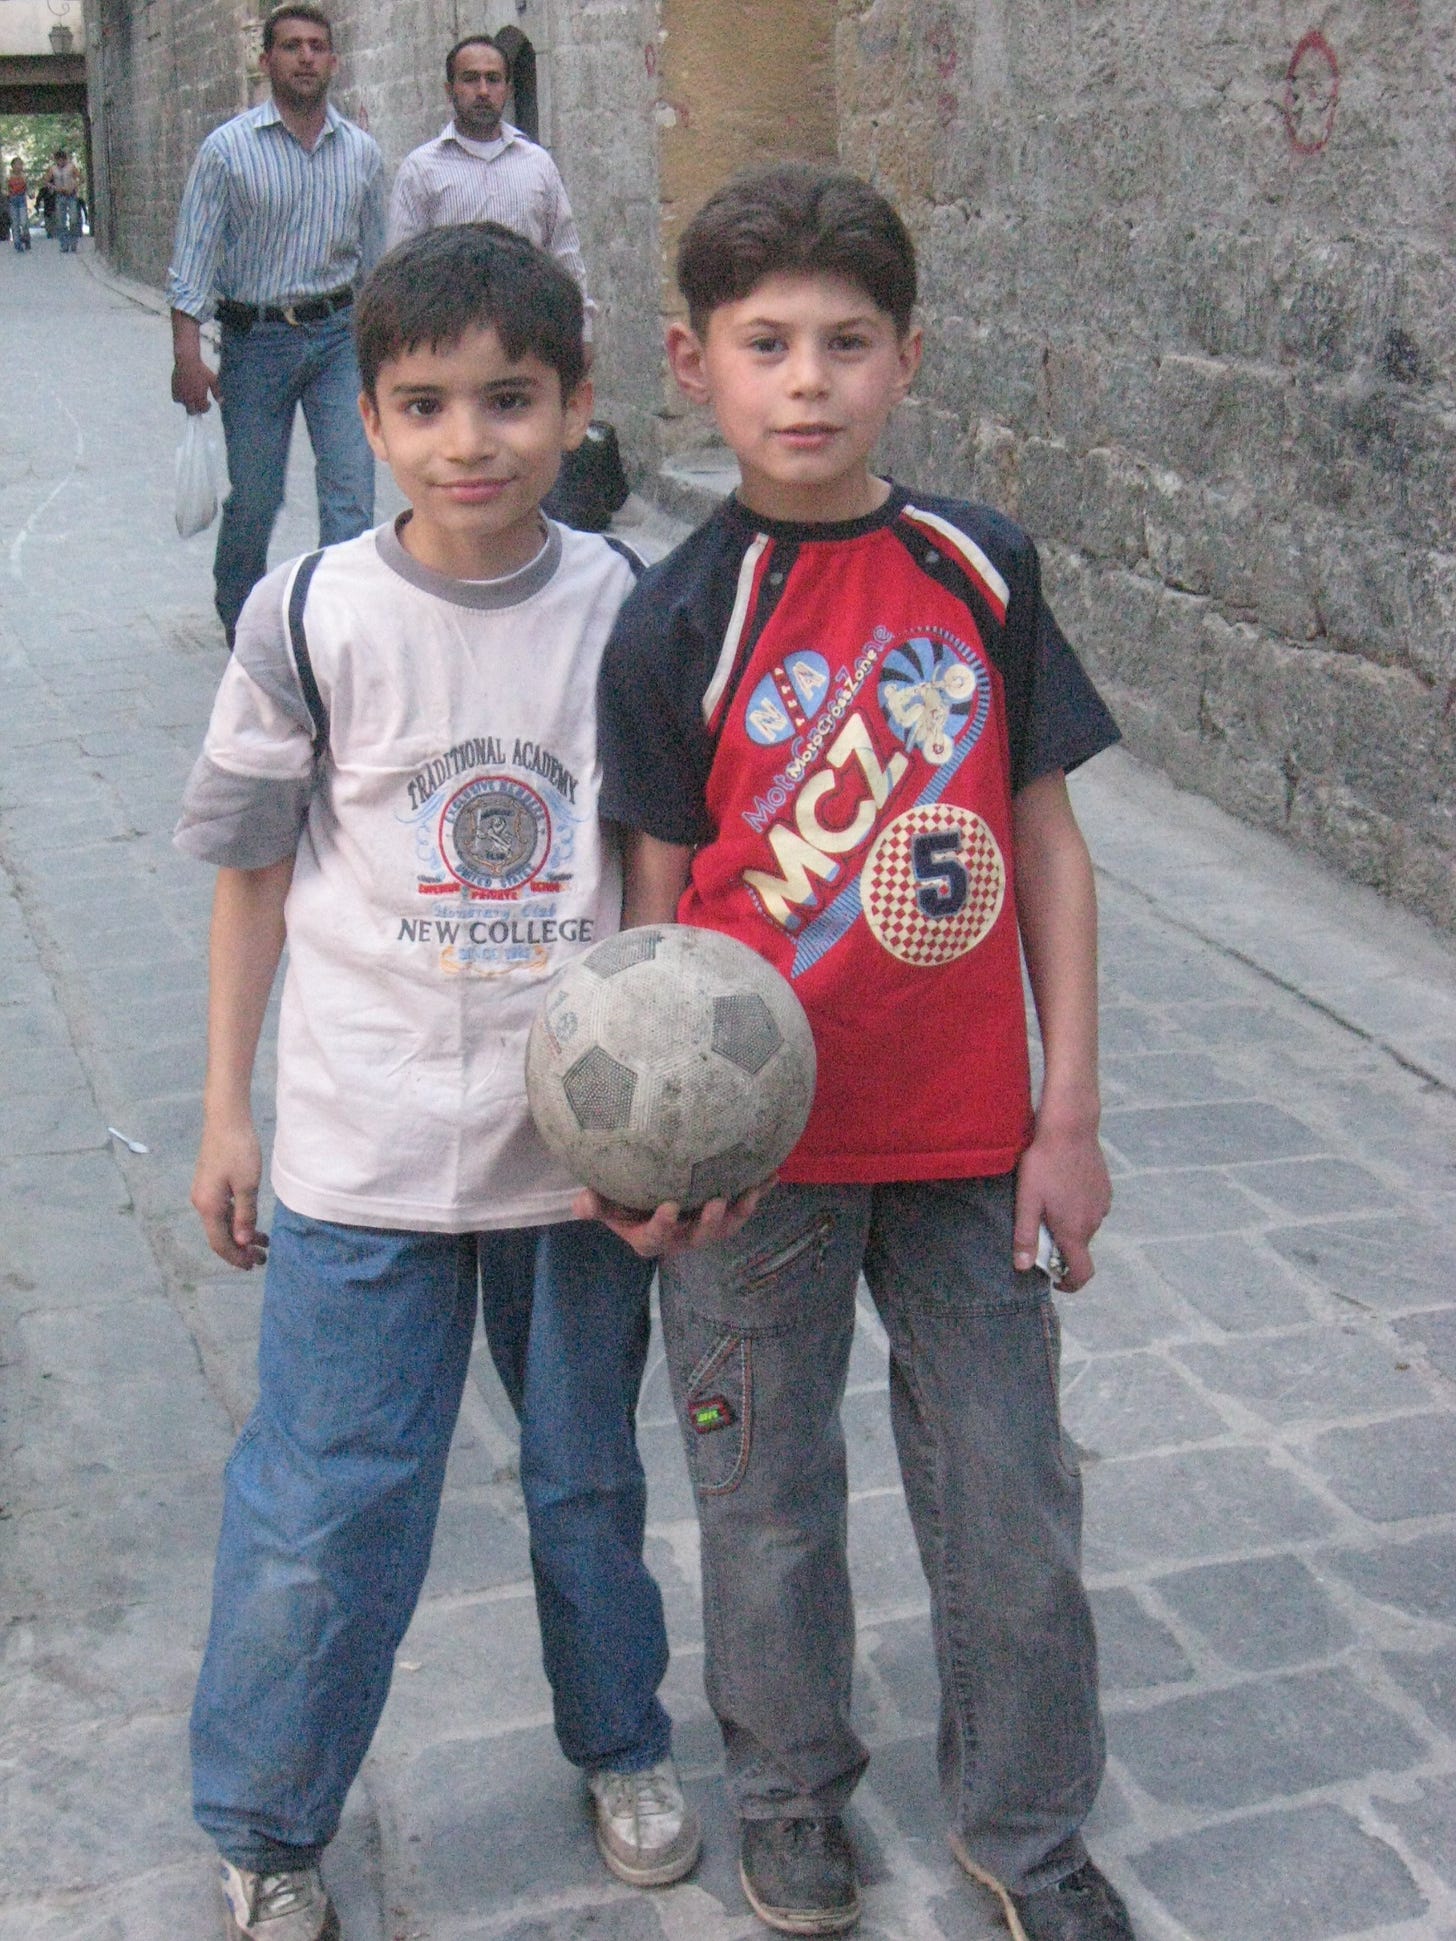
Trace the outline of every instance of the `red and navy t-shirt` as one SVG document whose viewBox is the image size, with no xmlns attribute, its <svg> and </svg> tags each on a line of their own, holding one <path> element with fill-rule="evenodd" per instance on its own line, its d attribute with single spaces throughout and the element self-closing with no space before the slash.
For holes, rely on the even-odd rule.
<svg viewBox="0 0 1456 1941">
<path fill-rule="evenodd" d="M 603 661 L 599 697 L 604 816 L 695 853 L 679 920 L 724 931 L 750 944 L 791 980 L 814 1029 L 819 1076 L 813 1114 L 781 1176 L 798 1182 L 871 1182 L 995 1175 L 1013 1168 L 1030 1135 L 1031 1116 L 1026 1027 L 1012 869 L 1011 798 L 1037 776 L 1072 768 L 1117 739 L 1117 728 L 1042 600 L 1037 552 L 1021 529 L 989 509 L 894 489 L 882 509 L 860 521 L 804 526 L 762 519 L 732 500 L 640 582 L 620 613 Z"/>
</svg>

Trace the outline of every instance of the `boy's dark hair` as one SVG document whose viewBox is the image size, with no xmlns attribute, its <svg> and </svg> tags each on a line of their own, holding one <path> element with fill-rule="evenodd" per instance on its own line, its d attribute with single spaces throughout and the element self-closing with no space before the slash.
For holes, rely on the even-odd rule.
<svg viewBox="0 0 1456 1941">
<path fill-rule="evenodd" d="M 909 328 L 917 291 L 914 247 L 899 214 L 882 194 L 853 174 L 808 163 L 784 163 L 740 174 L 721 187 L 692 219 L 680 239 L 676 278 L 688 305 L 691 326 L 701 337 L 715 308 L 745 298 L 764 278 L 781 273 L 830 273 L 859 285 L 902 335 Z"/>
<path fill-rule="evenodd" d="M 278 26 L 286 19 L 299 19 L 323 28 L 328 36 L 330 49 L 333 45 L 331 17 L 313 0 L 285 0 L 285 4 L 274 6 L 264 19 L 262 31 L 262 50 L 266 53 L 272 50 Z"/>
<path fill-rule="evenodd" d="M 515 232 L 491 221 L 436 228 L 399 245 L 384 257 L 365 282 L 355 306 L 356 347 L 363 390 L 374 399 L 382 365 L 425 344 L 435 351 L 455 344 L 472 325 L 494 328 L 508 357 L 517 359 L 532 353 L 559 374 L 563 399 L 570 397 L 585 376 L 582 297 L 576 282 L 553 258 Z"/>
<path fill-rule="evenodd" d="M 490 33 L 476 32 L 461 38 L 447 53 L 445 65 L 445 75 L 447 86 L 453 83 L 455 67 L 458 56 L 468 47 L 478 45 L 489 47 L 499 55 L 504 65 L 507 83 L 511 78 L 512 66 L 509 52 Z"/>
</svg>

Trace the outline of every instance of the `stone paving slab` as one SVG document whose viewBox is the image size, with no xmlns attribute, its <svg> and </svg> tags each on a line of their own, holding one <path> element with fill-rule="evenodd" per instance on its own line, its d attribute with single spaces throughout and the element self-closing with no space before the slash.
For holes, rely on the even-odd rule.
<svg viewBox="0 0 1456 1941">
<path fill-rule="evenodd" d="M 1073 780 L 1097 862 L 1103 913 L 1107 1135 L 1118 1195 L 1092 1288 L 1064 1302 L 1064 1420 L 1088 1493 L 1086 1559 L 1101 1645 L 1111 1762 L 1088 1836 L 1131 1902 L 1144 1941 L 1456 1941 L 1456 948 L 1372 896 L 1114 753 Z M 0 1393 L 0 1941 L 169 1941 L 218 1932 L 207 1846 L 187 1817 L 186 1710 L 201 1648 L 225 1450 L 252 1403 L 260 1281 L 221 1270 L 186 1203 L 197 1131 L 209 884 L 166 840 L 224 657 L 210 602 L 210 535 L 180 543 L 171 529 L 171 465 L 181 415 L 165 399 L 168 343 L 159 301 L 40 250 L 0 283 L 15 395 L 0 495 L 8 547 L 0 570 Z M 378 1738 L 326 1863 L 349 1941 L 741 1941 L 760 1932 L 739 1891 L 717 1736 L 702 1693 L 701 1607 L 691 1498 L 656 1339 L 640 1413 L 650 1484 L 648 1558 L 662 1583 L 674 1653 L 664 1691 L 708 1846 L 695 1880 L 654 1895 L 622 1889 L 596 1863 L 577 1778 L 556 1751 L 539 1661 L 512 1423 L 486 1354 L 477 1352 L 450 1461 L 433 1565 Z M 874 1756 L 852 1816 L 866 1887 L 862 1934 L 887 1941 L 988 1941 L 1004 1931 L 991 1898 L 961 1876 L 944 1843 L 934 1761 L 936 1696 L 926 1600 L 888 1436 L 885 1335 L 864 1300 L 845 1411 L 852 1481 L 851 1558 L 860 1616 L 855 1715 Z M 307 445 L 298 443 L 276 558 L 312 544 Z M 672 542 L 671 516 L 634 499 L 623 524 L 649 554 Z M 665 501 L 682 510 L 725 484 L 720 472 L 676 480 Z M 45 346 L 57 334 L 72 348 L 60 387 Z M 264 1132 L 273 1052 L 265 1042 L 257 1089 Z"/>
</svg>

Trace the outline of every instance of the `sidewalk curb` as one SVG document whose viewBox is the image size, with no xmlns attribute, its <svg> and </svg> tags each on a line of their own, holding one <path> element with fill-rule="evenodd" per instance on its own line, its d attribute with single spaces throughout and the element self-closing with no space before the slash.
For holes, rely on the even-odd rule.
<svg viewBox="0 0 1456 1941">
<path fill-rule="evenodd" d="M 126 300 L 163 317 L 171 314 L 163 292 L 115 270 L 94 246 L 92 250 L 79 252 L 82 261 L 89 274 L 100 284 Z"/>
</svg>

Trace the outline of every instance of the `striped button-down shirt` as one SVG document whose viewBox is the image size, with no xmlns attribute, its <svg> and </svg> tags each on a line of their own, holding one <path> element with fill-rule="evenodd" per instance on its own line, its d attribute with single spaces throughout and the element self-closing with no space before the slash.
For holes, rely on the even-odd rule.
<svg viewBox="0 0 1456 1941">
<path fill-rule="evenodd" d="M 594 307 L 587 296 L 586 273 L 576 224 L 559 171 L 548 152 L 505 123 L 498 139 L 484 144 L 459 135 L 452 120 L 439 137 L 411 151 L 398 170 L 389 207 L 388 240 L 390 246 L 434 228 L 460 222 L 493 220 L 515 231 L 555 256 L 580 286 L 586 304 L 588 337 Z"/>
<path fill-rule="evenodd" d="M 312 151 L 305 148 L 286 127 L 272 98 L 217 127 L 202 143 L 184 191 L 166 289 L 170 306 L 200 319 L 211 315 L 218 299 L 257 305 L 275 305 L 324 294 L 359 281 L 381 254 L 384 228 L 384 177 L 381 150 L 371 137 L 326 104 L 326 124 Z"/>
</svg>

